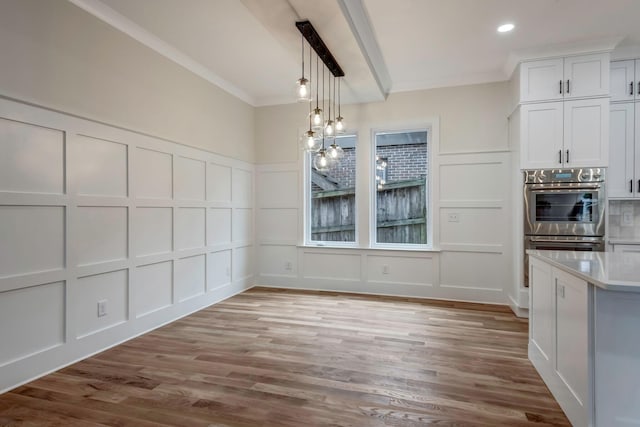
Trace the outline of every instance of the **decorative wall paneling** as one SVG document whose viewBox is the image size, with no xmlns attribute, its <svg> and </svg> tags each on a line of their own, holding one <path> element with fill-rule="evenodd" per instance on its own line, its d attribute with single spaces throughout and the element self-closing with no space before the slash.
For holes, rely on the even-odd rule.
<svg viewBox="0 0 640 427">
<path fill-rule="evenodd" d="M 216 302 L 253 285 L 254 266 L 253 231 L 254 165 L 183 145 L 5 99 L 0 99 L 0 325 L 0 392 L 140 334 Z M 106 315 L 98 316 L 98 303 L 106 303 Z"/>
<path fill-rule="evenodd" d="M 353 248 L 304 247 L 301 190 L 303 183 L 298 163 L 259 165 L 257 169 L 257 193 L 256 232 L 259 258 L 257 284 L 267 286 L 342 291 L 488 302 L 506 304 L 512 276 L 510 197 L 510 157 L 507 151 L 441 154 L 438 158 L 439 176 L 434 177 L 439 197 L 435 223 L 439 230 L 439 251 L 424 251 Z M 459 219 L 455 222 L 448 221 L 451 214 Z"/>
</svg>

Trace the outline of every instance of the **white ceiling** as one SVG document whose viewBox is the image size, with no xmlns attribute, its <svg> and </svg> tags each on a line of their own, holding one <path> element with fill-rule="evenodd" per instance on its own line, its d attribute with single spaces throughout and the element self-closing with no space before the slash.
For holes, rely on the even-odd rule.
<svg viewBox="0 0 640 427">
<path fill-rule="evenodd" d="M 68 0 L 252 105 L 270 105 L 292 102 L 294 82 L 300 75 L 300 35 L 294 24 L 296 20 L 309 19 L 344 70 L 343 102 L 365 102 L 383 99 L 391 92 L 505 80 L 516 62 L 523 57 L 548 55 L 562 45 L 565 50 L 581 50 L 593 45 L 603 48 L 640 46 L 640 0 L 306 0 Z M 517 27 L 512 33 L 498 34 L 495 27 L 506 22 L 513 22 Z"/>
</svg>

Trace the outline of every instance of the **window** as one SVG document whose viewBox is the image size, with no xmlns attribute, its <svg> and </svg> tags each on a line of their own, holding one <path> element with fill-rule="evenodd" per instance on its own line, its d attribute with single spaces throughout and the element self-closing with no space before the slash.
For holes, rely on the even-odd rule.
<svg viewBox="0 0 640 427">
<path fill-rule="evenodd" d="M 428 244 L 428 182 L 428 158 L 427 129 L 406 131 L 382 132 L 374 132 L 375 152 L 373 166 L 375 174 L 373 205 L 373 212 L 375 228 L 372 232 L 372 241 L 379 245 L 419 245 L 424 246 Z"/>
<path fill-rule="evenodd" d="M 337 144 L 343 148 L 343 157 L 331 165 L 327 171 L 321 172 L 314 169 L 311 160 L 307 162 L 308 179 L 307 180 L 309 198 L 307 208 L 307 225 L 308 229 L 307 238 L 310 243 L 330 242 L 334 244 L 341 242 L 352 244 L 356 242 L 356 147 L 356 135 L 337 136 Z"/>
</svg>

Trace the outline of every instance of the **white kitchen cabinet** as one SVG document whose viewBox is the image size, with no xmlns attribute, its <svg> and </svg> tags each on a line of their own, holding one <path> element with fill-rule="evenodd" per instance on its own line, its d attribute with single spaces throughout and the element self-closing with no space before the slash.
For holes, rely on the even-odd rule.
<svg viewBox="0 0 640 427">
<path fill-rule="evenodd" d="M 530 297 L 529 330 L 530 344 L 535 346 L 536 352 L 541 357 L 541 361 L 550 369 L 553 364 L 552 360 L 554 352 L 554 327 L 555 297 L 553 288 L 550 284 L 552 283 L 552 267 L 548 264 L 540 262 L 530 257 Z"/>
<path fill-rule="evenodd" d="M 610 166 L 607 179 L 608 193 L 608 198 L 624 198 L 637 197 L 640 193 L 635 178 L 635 163 L 636 149 L 634 128 L 635 116 L 635 107 L 633 102 L 628 102 L 624 103 L 612 103 L 610 107 L 610 139 L 609 144 L 610 156 Z"/>
<path fill-rule="evenodd" d="M 554 396 L 573 425 L 578 426 L 587 426 L 592 417 L 591 410 L 593 402 L 591 396 L 590 372 L 592 362 L 590 358 L 592 344 L 590 340 L 592 326 L 589 314 L 590 304 L 590 288 L 587 282 L 537 259 L 530 257 L 530 292 L 529 357 L 541 376 L 553 392 Z"/>
<path fill-rule="evenodd" d="M 640 90 L 640 60 L 626 60 L 622 61 L 615 61 L 611 62 L 610 71 L 610 93 L 612 102 L 625 101 L 632 101 L 636 99 L 640 99 L 640 95 L 638 91 Z"/>
<path fill-rule="evenodd" d="M 523 62 L 520 67 L 521 79 L 520 102 L 532 102 L 544 100 L 559 100 L 563 99 L 563 82 L 564 78 L 563 71 L 564 58 L 553 58 L 555 59 Z"/>
<path fill-rule="evenodd" d="M 556 301 L 555 333 L 556 337 L 555 369 L 560 379 L 564 384 L 563 393 L 567 395 L 562 397 L 565 403 L 564 409 L 567 415 L 574 425 L 584 426 L 588 425 L 589 383 L 589 295 L 588 296 L 589 286 L 587 282 L 553 267 L 552 272 L 552 283 L 555 283 Z"/>
<path fill-rule="evenodd" d="M 583 427 L 624 427 L 640 425 L 640 313 L 640 254 L 607 252 L 531 251 L 529 255 L 529 272 L 531 276 L 529 338 L 528 357 L 573 425 Z M 536 338 L 533 332 L 542 327 L 551 338 L 551 356 L 546 358 L 540 350 L 540 337 Z M 546 288 L 539 291 L 535 287 Z"/>
<path fill-rule="evenodd" d="M 589 99 L 528 104 L 522 104 L 521 109 L 520 135 L 521 149 L 521 169 L 530 169 L 576 167 L 606 167 L 608 163 L 609 115 L 609 103 L 608 98 L 595 98 Z"/>
<path fill-rule="evenodd" d="M 640 253 L 640 244 L 612 244 L 613 248 L 613 251 L 619 253 Z"/>
<path fill-rule="evenodd" d="M 605 96 L 609 95 L 609 75 L 610 69 L 608 53 L 595 54 L 522 62 L 520 70 L 520 102 L 529 102 L 550 101 L 575 98 Z"/>
<path fill-rule="evenodd" d="M 564 152 L 563 161 L 564 167 L 606 167 L 608 163 L 609 145 L 609 98 L 597 98 L 595 99 L 564 101 Z"/>
<path fill-rule="evenodd" d="M 624 103 L 612 103 L 610 107 L 610 136 L 609 140 L 610 162 L 608 181 L 608 198 L 640 198 L 640 103 L 626 102 Z"/>
</svg>

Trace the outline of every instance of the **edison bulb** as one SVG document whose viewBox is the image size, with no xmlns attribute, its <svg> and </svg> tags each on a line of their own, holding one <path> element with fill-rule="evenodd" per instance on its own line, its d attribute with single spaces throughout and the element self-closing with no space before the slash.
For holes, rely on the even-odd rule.
<svg viewBox="0 0 640 427">
<path fill-rule="evenodd" d="M 318 108 L 315 108 L 312 113 L 311 116 L 313 129 L 316 130 L 322 129 L 323 124 L 323 120 L 322 109 Z"/>
<path fill-rule="evenodd" d="M 345 132 L 346 128 L 346 125 L 343 117 L 339 116 L 336 118 L 335 125 L 335 131 L 337 134 L 341 134 Z"/>
<path fill-rule="evenodd" d="M 330 159 L 335 160 L 339 160 L 343 155 L 343 149 L 334 142 L 335 143 L 331 144 L 327 150 L 327 154 Z"/>
<path fill-rule="evenodd" d="M 309 82 L 306 78 L 302 77 L 302 78 L 298 79 L 296 87 L 297 94 L 297 98 L 298 102 L 310 102 L 310 97 Z"/>
<path fill-rule="evenodd" d="M 314 158 L 313 163 L 314 168 L 319 171 L 325 171 L 329 169 L 329 160 L 324 149 L 321 149 L 316 155 Z"/>
<path fill-rule="evenodd" d="M 334 123 L 330 118 L 326 123 L 324 129 L 324 133 L 325 137 L 332 137 L 334 134 Z"/>
<path fill-rule="evenodd" d="M 309 131 L 304 132 L 299 141 L 301 149 L 307 152 L 317 152 L 321 147 L 321 142 L 319 138 L 317 133 L 311 130 L 307 130 Z"/>
</svg>

